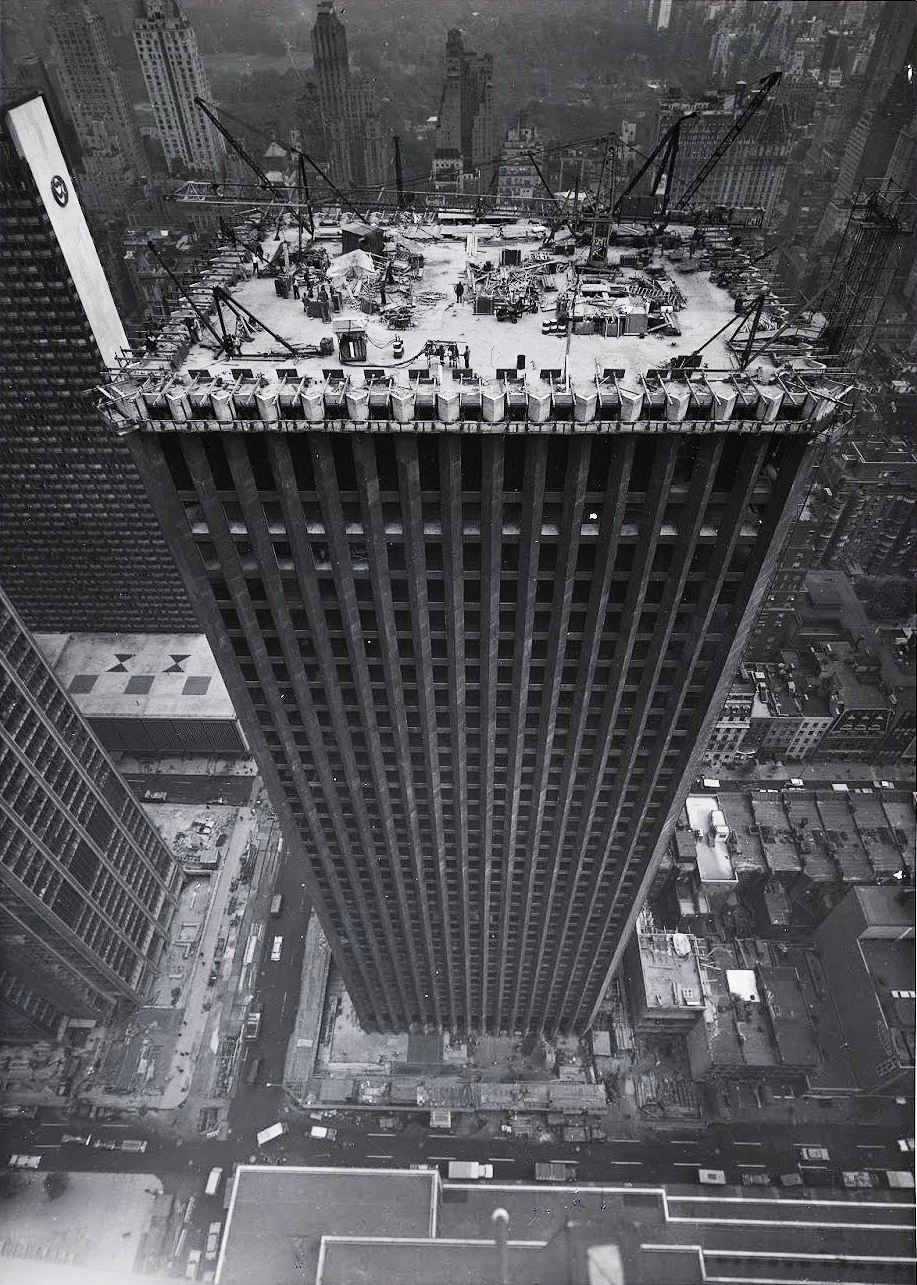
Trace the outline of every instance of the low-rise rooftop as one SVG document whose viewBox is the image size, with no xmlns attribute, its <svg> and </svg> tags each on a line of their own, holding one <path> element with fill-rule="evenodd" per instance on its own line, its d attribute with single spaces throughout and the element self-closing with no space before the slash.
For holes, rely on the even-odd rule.
<svg viewBox="0 0 917 1285">
<path fill-rule="evenodd" d="M 769 870 L 775 874 L 798 873 L 802 866 L 786 814 L 778 798 L 759 792 L 751 797 L 751 806 Z"/>
<path fill-rule="evenodd" d="M 887 876 L 900 870 L 902 864 L 901 855 L 887 814 L 880 800 L 873 795 L 859 793 L 850 795 L 849 800 L 857 831 L 869 861 L 878 877 Z"/>
<path fill-rule="evenodd" d="M 72 634 L 38 634 L 35 639 L 58 679 L 85 717 L 90 719 L 128 717 L 235 720 L 235 711 L 204 634 Z"/>
<path fill-rule="evenodd" d="M 750 798 L 747 794 L 736 791 L 732 791 L 719 796 L 733 840 L 729 848 L 731 864 L 738 875 L 765 871 L 765 856 Z"/>
<path fill-rule="evenodd" d="M 701 976 L 693 941 L 685 933 L 652 932 L 648 933 L 637 932 L 636 940 L 647 1007 L 651 1010 L 696 1008 L 700 1010 L 704 1004 Z"/>
<path fill-rule="evenodd" d="M 689 823 L 693 832 L 697 870 L 702 883 L 736 884 L 738 880 L 730 858 L 730 849 L 726 835 L 719 834 L 713 823 L 715 812 L 723 812 L 718 798 L 705 795 L 688 797 L 685 805 Z"/>
<path fill-rule="evenodd" d="M 808 878 L 816 882 L 836 882 L 840 876 L 838 866 L 833 856 L 813 794 L 799 790 L 795 790 L 786 794 L 782 805 L 802 860 L 804 870 Z"/>
</svg>

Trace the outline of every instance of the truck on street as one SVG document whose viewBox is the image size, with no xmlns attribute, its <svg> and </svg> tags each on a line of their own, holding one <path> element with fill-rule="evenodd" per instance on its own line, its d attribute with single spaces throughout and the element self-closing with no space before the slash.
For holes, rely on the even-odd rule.
<svg viewBox="0 0 917 1285">
<path fill-rule="evenodd" d="M 287 1130 L 287 1126 L 283 1123 L 278 1122 L 258 1132 L 256 1136 L 256 1140 L 259 1147 L 283 1135 Z"/>
<path fill-rule="evenodd" d="M 477 1161 L 449 1160 L 448 1165 L 448 1179 L 459 1180 L 464 1179 L 468 1180 L 493 1179 L 493 1164 L 483 1164 Z"/>
<path fill-rule="evenodd" d="M 577 1167 L 574 1162 L 540 1162 L 535 1164 L 535 1177 L 536 1181 L 555 1182 L 576 1181 Z"/>
<path fill-rule="evenodd" d="M 901 1189 L 909 1189 L 913 1190 L 915 1187 L 915 1178 L 913 1174 L 908 1171 L 902 1171 L 886 1170 L 885 1173 L 887 1183 L 890 1188 Z"/>
<path fill-rule="evenodd" d="M 310 1129 L 310 1137 L 318 1139 L 326 1139 L 332 1142 L 337 1136 L 337 1129 L 330 1127 L 313 1125 Z"/>
</svg>

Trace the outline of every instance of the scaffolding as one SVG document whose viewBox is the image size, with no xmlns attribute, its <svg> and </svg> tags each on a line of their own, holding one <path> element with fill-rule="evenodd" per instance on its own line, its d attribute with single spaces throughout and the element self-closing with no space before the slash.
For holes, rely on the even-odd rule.
<svg viewBox="0 0 917 1285">
<path fill-rule="evenodd" d="M 913 194 L 898 186 L 866 179 L 861 182 L 833 263 L 822 309 L 826 322 L 816 343 L 833 365 L 844 365 L 856 371 L 867 353 L 902 265 L 902 259 L 917 222 L 917 203 Z"/>
</svg>

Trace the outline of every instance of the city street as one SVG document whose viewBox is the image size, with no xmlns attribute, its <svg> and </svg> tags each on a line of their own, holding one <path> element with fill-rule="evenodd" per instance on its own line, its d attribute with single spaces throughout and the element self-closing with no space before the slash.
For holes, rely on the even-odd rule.
<svg viewBox="0 0 917 1285">
<path fill-rule="evenodd" d="M 309 1130 L 318 1120 L 298 1109 L 279 1115 L 275 1091 L 245 1094 L 245 1105 L 235 1116 L 241 1129 L 249 1115 L 256 1129 L 282 1118 L 288 1123 L 288 1133 L 259 1152 L 248 1125 L 227 1142 L 203 1141 L 178 1147 L 135 1125 L 80 1129 L 79 1136 L 92 1138 L 90 1145 L 61 1141 L 63 1135 L 75 1133 L 74 1126 L 44 1117 L 3 1129 L 5 1151 L 42 1155 L 41 1170 L 64 1168 L 83 1171 L 151 1172 L 160 1177 L 166 1189 L 188 1194 L 200 1189 L 211 1166 L 245 1162 L 255 1155 L 260 1162 L 401 1168 L 421 1164 L 439 1168 L 445 1178 L 449 1160 L 474 1160 L 495 1165 L 495 1180 L 532 1182 L 536 1161 L 567 1161 L 577 1165 L 577 1180 L 584 1183 L 697 1184 L 697 1169 L 723 1169 L 728 1183 L 741 1186 L 743 1174 L 769 1175 L 776 1184 L 781 1174 L 799 1172 L 806 1187 L 842 1189 L 841 1170 L 913 1169 L 913 1157 L 901 1153 L 896 1140 L 913 1132 L 902 1107 L 900 1131 L 865 1123 L 790 1124 L 778 1128 L 774 1123 L 714 1125 L 701 1130 L 671 1126 L 664 1131 L 647 1128 L 632 1136 L 625 1131 L 605 1142 L 580 1145 L 516 1139 L 505 1136 L 458 1136 L 448 1131 L 432 1130 L 419 1118 L 427 1113 L 401 1114 L 396 1129 L 382 1128 L 375 1113 L 351 1111 L 324 1114 L 321 1122 L 338 1130 L 334 1141 L 310 1138 Z M 144 1153 L 113 1151 L 91 1145 L 96 1139 L 119 1144 L 127 1137 L 148 1140 Z M 805 1158 L 803 1147 L 827 1148 L 829 1160 Z M 885 1191 L 882 1198 L 913 1199 L 908 1194 Z M 254 1121 L 259 1106 L 267 1113 Z"/>
<path fill-rule="evenodd" d="M 168 774 L 124 773 L 124 779 L 141 802 L 151 800 L 143 798 L 145 794 L 165 794 L 165 801 L 176 803 L 209 804 L 218 800 L 223 804 L 233 806 L 244 806 L 249 802 L 252 791 L 253 777 L 234 774 L 208 776 L 199 774 L 174 775 Z"/>
<path fill-rule="evenodd" d="M 281 1087 L 288 1041 L 292 1032 L 298 1004 L 304 941 L 304 926 L 308 921 L 311 908 L 296 862 L 283 859 L 283 853 L 261 880 L 253 921 L 264 925 L 261 943 L 261 960 L 251 1009 L 261 1009 L 260 1037 L 247 1043 L 241 1066 L 238 1085 L 229 1114 L 230 1132 L 239 1139 L 250 1135 L 277 1119 L 284 1097 Z M 270 918 L 270 901 L 278 892 L 284 897 L 279 918 Z M 283 938 L 281 958 L 275 962 L 270 959 L 272 941 L 279 936 Z M 257 1079 L 250 1085 L 246 1078 L 255 1059 L 260 1061 Z"/>
</svg>

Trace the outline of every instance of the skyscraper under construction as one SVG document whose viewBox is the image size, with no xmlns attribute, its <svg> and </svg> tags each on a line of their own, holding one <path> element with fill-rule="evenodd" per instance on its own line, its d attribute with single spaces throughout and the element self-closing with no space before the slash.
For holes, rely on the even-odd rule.
<svg viewBox="0 0 917 1285">
<path fill-rule="evenodd" d="M 737 663 L 805 482 L 813 447 L 834 414 L 839 385 L 820 372 L 741 374 L 722 343 L 707 348 L 712 370 L 668 368 L 670 343 L 646 330 L 644 299 L 609 304 L 606 337 L 573 337 L 567 381 L 514 368 L 487 373 L 438 369 L 435 339 L 410 381 L 383 366 L 364 375 L 305 354 L 323 326 L 296 306 L 271 315 L 298 357 L 249 352 L 231 365 L 201 347 L 180 374 L 151 359 L 106 390 L 104 403 L 135 454 L 342 973 L 361 1020 L 370 1028 L 567 1033 L 588 1029 L 618 961 Z M 729 295 L 685 276 L 678 320 L 684 347 L 699 342 L 731 315 Z M 465 318 L 476 363 L 505 342 L 492 317 Z M 447 244 L 448 271 L 484 297 L 460 240 Z M 272 282 L 250 279 L 233 294 L 256 313 L 277 296 Z M 523 317 L 511 343 L 547 347 Z M 615 364 L 595 374 L 598 355 Z"/>
</svg>

